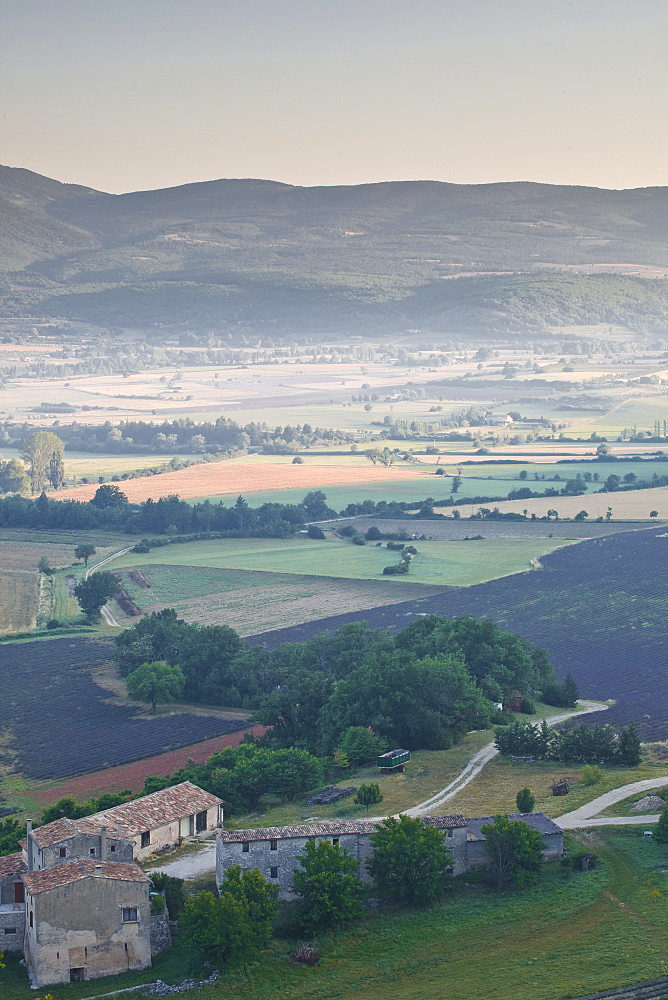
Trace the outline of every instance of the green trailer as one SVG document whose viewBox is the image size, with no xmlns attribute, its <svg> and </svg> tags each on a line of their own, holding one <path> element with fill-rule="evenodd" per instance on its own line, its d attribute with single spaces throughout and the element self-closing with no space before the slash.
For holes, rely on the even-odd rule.
<svg viewBox="0 0 668 1000">
<path fill-rule="evenodd" d="M 403 772 L 406 764 L 410 759 L 410 751 L 403 749 L 396 749 L 387 752 L 377 758 L 377 766 L 385 772 Z"/>
</svg>

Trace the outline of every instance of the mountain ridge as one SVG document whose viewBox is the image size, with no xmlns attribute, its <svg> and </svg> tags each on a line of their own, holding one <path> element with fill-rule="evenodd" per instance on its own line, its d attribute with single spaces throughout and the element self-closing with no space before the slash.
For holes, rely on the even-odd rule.
<svg viewBox="0 0 668 1000">
<path fill-rule="evenodd" d="M 665 282 L 614 274 L 615 268 L 668 268 L 668 188 L 606 189 L 519 181 L 480 185 L 461 185 L 437 181 L 389 181 L 370 184 L 304 187 L 271 180 L 227 178 L 117 195 L 56 181 L 22 168 L 0 167 L 0 208 L 4 234 L 0 249 L 0 302 L 7 316 L 41 315 L 123 326 L 138 326 L 187 323 L 190 309 L 195 323 L 222 329 L 350 332 L 357 322 L 360 332 L 388 324 L 394 331 L 420 327 L 504 332 L 545 328 L 560 322 L 636 323 L 646 332 L 665 329 Z"/>
</svg>

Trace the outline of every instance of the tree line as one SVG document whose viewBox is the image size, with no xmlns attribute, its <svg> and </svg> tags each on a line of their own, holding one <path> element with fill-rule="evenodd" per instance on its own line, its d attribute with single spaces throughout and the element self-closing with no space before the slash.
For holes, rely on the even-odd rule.
<svg viewBox="0 0 668 1000">
<path fill-rule="evenodd" d="M 495 719 L 495 705 L 516 690 L 528 696 L 557 681 L 545 651 L 488 621 L 467 617 L 452 619 L 434 615 L 415 621 L 395 635 L 369 628 L 364 622 L 346 625 L 334 633 L 301 643 L 286 643 L 272 650 L 245 644 L 235 631 L 227 627 L 188 624 L 178 619 L 173 608 L 150 614 L 116 638 L 116 657 L 121 675 L 126 677 L 146 662 L 160 661 L 181 666 L 185 700 L 251 709 L 257 722 L 271 728 L 266 741 L 273 747 L 296 747 L 320 756 L 331 756 L 349 727 L 370 727 L 388 745 L 430 749 L 446 749 L 468 730 L 485 728 Z"/>
<path fill-rule="evenodd" d="M 303 527 L 309 521 L 336 517 L 336 512 L 327 506 L 325 495 L 318 491 L 308 493 L 299 504 L 267 503 L 253 509 L 241 495 L 233 506 L 207 501 L 191 505 L 174 494 L 156 500 L 148 499 L 138 504 L 129 503 L 119 487 L 114 484 L 104 484 L 98 488 L 91 501 L 55 500 L 43 493 L 34 500 L 15 494 L 0 498 L 0 526 L 55 529 L 114 530 L 140 536 L 149 532 L 174 535 L 221 532 L 218 537 L 286 537 Z"/>
<path fill-rule="evenodd" d="M 508 726 L 495 728 L 495 745 L 502 755 L 532 756 L 540 760 L 636 766 L 641 762 L 641 745 L 633 721 L 617 732 L 609 725 L 590 728 L 584 723 L 577 725 L 567 723 L 560 729 L 551 728 L 545 720 L 539 724 L 515 722 Z"/>
</svg>

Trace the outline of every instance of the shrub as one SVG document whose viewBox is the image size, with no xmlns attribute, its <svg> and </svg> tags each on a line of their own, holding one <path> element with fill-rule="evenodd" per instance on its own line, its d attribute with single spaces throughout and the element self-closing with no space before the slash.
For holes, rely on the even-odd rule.
<svg viewBox="0 0 668 1000">
<path fill-rule="evenodd" d="M 590 786 L 599 783 L 604 777 L 605 773 L 602 768 L 596 765 L 591 765 L 587 764 L 582 767 L 580 773 L 582 780 L 585 785 Z"/>
<path fill-rule="evenodd" d="M 161 895 L 151 896 L 151 915 L 157 915 L 163 913 L 165 910 L 166 906 L 164 898 Z"/>
<path fill-rule="evenodd" d="M 319 526 L 315 525 L 310 525 L 307 531 L 308 538 L 319 540 L 324 540 L 326 536 L 323 530 Z"/>
<path fill-rule="evenodd" d="M 292 464 L 304 464 L 304 460 L 303 458 L 299 456 L 295 456 L 292 461 Z"/>
<path fill-rule="evenodd" d="M 534 702 L 528 698 L 523 698 L 520 709 L 521 713 L 531 715 L 535 714 L 536 710 L 536 706 Z"/>
<path fill-rule="evenodd" d="M 369 541 L 375 541 L 381 539 L 382 535 L 380 531 L 377 526 L 373 525 L 367 530 L 366 535 L 366 539 Z"/>
<path fill-rule="evenodd" d="M 366 539 L 365 535 L 360 532 L 355 533 L 351 539 L 352 543 L 361 546 L 366 545 Z"/>
<path fill-rule="evenodd" d="M 516 794 L 516 804 L 518 812 L 522 814 L 525 814 L 533 812 L 535 804 L 535 798 L 529 789 L 525 787 Z"/>
<path fill-rule="evenodd" d="M 394 565 L 386 566 L 383 570 L 383 575 L 403 575 L 409 573 L 409 566 L 407 562 L 403 562 Z"/>
<path fill-rule="evenodd" d="M 394 551 L 400 551 L 404 549 L 406 543 L 395 541 L 387 541 L 387 549 Z"/>
<path fill-rule="evenodd" d="M 59 628 L 61 624 L 58 619 L 52 619 L 46 622 L 46 630 L 51 630 Z"/>
</svg>

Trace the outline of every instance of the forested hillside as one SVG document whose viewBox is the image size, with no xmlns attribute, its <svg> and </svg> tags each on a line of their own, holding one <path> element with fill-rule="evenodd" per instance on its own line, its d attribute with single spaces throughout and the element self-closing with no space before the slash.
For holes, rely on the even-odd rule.
<svg viewBox="0 0 668 1000">
<path fill-rule="evenodd" d="M 0 302 L 7 316 L 44 316 L 129 327 L 182 327 L 263 333 L 333 333 L 397 331 L 515 333 L 542 331 L 556 325 L 610 323 L 651 335 L 665 329 L 667 297 L 664 280 L 648 280 L 646 267 L 668 265 L 665 188 L 619 191 L 522 183 L 456 185 L 437 182 L 392 182 L 351 187 L 304 188 L 263 180 L 220 180 L 155 191 L 112 195 L 58 182 L 24 170 L 2 167 L 0 171 L 0 216 L 4 228 L 0 256 Z M 637 274 L 616 273 L 613 269 L 632 265 Z"/>
</svg>

